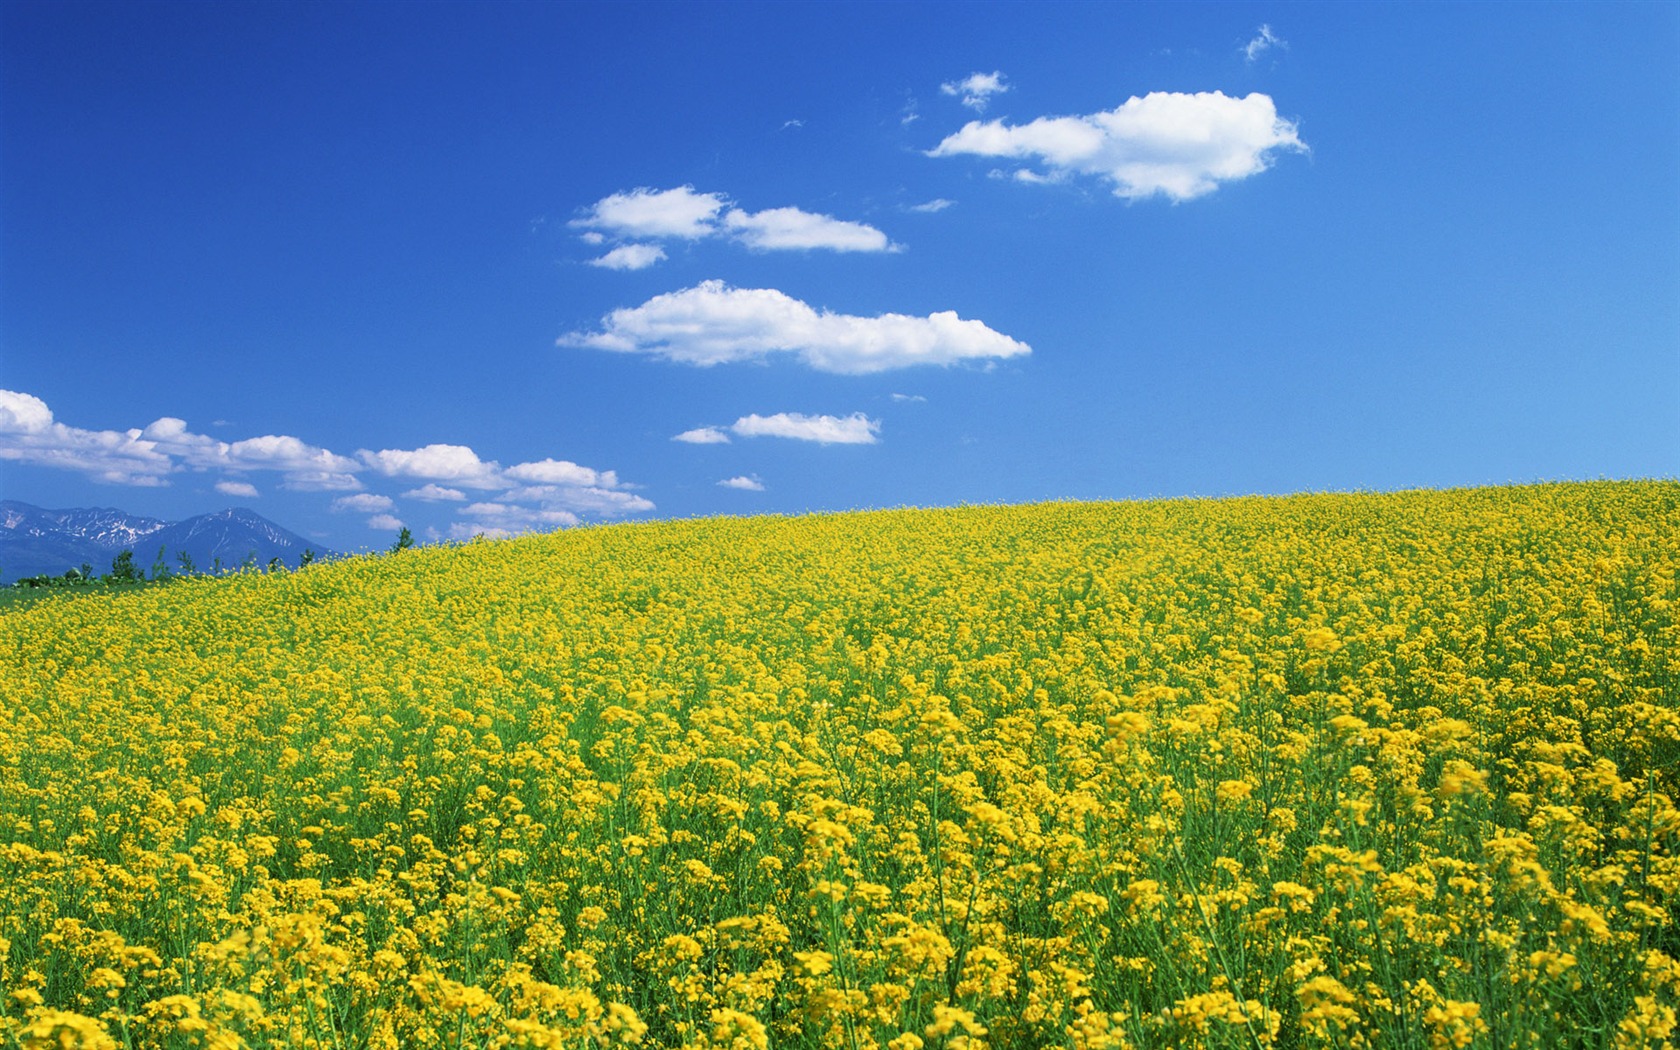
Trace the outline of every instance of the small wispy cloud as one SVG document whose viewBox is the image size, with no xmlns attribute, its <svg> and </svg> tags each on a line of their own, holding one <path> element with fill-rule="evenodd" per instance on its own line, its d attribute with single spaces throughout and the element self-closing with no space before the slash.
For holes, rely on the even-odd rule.
<svg viewBox="0 0 1680 1050">
<path fill-rule="evenodd" d="M 414 499 L 431 502 L 455 501 L 460 502 L 468 499 L 463 490 L 441 486 L 432 482 L 425 485 L 402 493 L 403 498 Z"/>
<path fill-rule="evenodd" d="M 376 514 L 369 518 L 367 523 L 369 528 L 378 531 L 386 531 L 399 530 L 404 527 L 404 521 L 390 514 Z"/>
<path fill-rule="evenodd" d="M 386 496 L 370 493 L 358 493 L 354 495 L 339 498 L 332 501 L 331 510 L 338 512 L 348 511 L 362 513 L 389 511 L 395 506 L 393 500 Z"/>
<path fill-rule="evenodd" d="M 906 210 L 913 213 L 931 214 L 940 212 L 954 205 L 954 201 L 942 198 L 937 198 L 919 204 L 907 206 Z"/>
<path fill-rule="evenodd" d="M 640 270 L 654 265 L 667 257 L 665 250 L 660 246 L 641 243 L 632 243 L 619 246 L 599 257 L 588 261 L 590 266 L 623 271 Z"/>
<path fill-rule="evenodd" d="M 718 486 L 737 490 L 759 492 L 765 491 L 765 484 L 755 475 L 753 476 L 737 476 L 718 481 Z"/>
<path fill-rule="evenodd" d="M 894 402 L 907 403 L 924 403 L 928 399 L 921 395 L 917 395 L 898 393 L 893 393 L 889 396 Z"/>
<path fill-rule="evenodd" d="M 1262 24 L 1253 38 L 1239 50 L 1244 54 L 1246 62 L 1252 64 L 1264 53 L 1275 48 L 1280 49 L 1288 49 L 1288 43 L 1277 36 L 1268 24 Z"/>
<path fill-rule="evenodd" d="M 961 104 L 982 113 L 987 106 L 991 96 L 1008 91 L 1009 87 L 1003 83 L 1003 74 L 997 70 L 991 73 L 974 73 L 964 79 L 940 84 L 940 90 L 942 94 L 959 98 Z"/>
<path fill-rule="evenodd" d="M 738 419 L 730 428 L 736 435 L 744 437 L 776 437 L 824 444 L 878 444 L 881 424 L 860 412 L 843 417 L 782 412 L 767 416 L 752 414 Z"/>
<path fill-rule="evenodd" d="M 673 436 L 672 441 L 693 444 L 720 444 L 729 443 L 730 439 L 726 432 L 716 427 L 706 426 L 688 430 Z"/>
<path fill-rule="evenodd" d="M 243 498 L 258 498 L 260 494 L 256 487 L 248 482 L 225 480 L 216 483 L 214 487 L 215 491 L 227 495 Z"/>
</svg>

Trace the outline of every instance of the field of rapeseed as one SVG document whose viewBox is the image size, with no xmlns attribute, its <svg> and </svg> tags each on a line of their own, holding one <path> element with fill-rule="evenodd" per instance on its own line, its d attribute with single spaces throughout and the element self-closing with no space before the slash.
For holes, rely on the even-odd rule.
<svg viewBox="0 0 1680 1050">
<path fill-rule="evenodd" d="M 984 508 L 620 525 L 160 587 L 132 594 L 56 599 L 0 614 L 0 1045 L 31 1047 L 446 1047 L 937 1048 L 1674 1046 L 1680 990 L 1680 484 L 1652 481 L 1373 495 Z"/>
</svg>

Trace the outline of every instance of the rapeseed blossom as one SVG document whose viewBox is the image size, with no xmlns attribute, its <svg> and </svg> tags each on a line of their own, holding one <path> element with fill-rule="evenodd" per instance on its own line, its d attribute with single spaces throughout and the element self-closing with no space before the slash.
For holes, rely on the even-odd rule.
<svg viewBox="0 0 1680 1050">
<path fill-rule="evenodd" d="M 773 1048 L 1518 1047 L 1673 1047 L 1680 1005 L 1680 485 L 1644 481 L 1348 496 L 975 508 L 609 526 L 42 603 L 0 613 L 0 1045 L 26 1047 L 592 1047 Z"/>
</svg>

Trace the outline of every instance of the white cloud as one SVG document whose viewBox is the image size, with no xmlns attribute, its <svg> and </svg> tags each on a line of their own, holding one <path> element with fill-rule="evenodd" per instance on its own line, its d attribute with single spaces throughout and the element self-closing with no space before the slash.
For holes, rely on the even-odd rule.
<svg viewBox="0 0 1680 1050">
<path fill-rule="evenodd" d="M 1306 151 L 1295 124 L 1278 117 L 1272 98 L 1256 92 L 1240 99 L 1216 92 L 1188 93 L 1158 92 L 1130 99 L 1115 109 L 1086 116 L 1044 117 L 1013 127 L 1000 121 L 973 121 L 941 142 L 929 155 L 941 157 L 963 154 L 1036 160 L 1050 171 L 1016 176 L 1031 181 L 1079 174 L 1099 176 L 1113 183 L 1115 195 L 1134 201 L 1161 193 L 1178 202 L 1212 193 L 1220 183 L 1246 178 L 1265 170 L 1278 150 Z"/>
<path fill-rule="evenodd" d="M 368 528 L 382 531 L 399 530 L 404 527 L 404 522 L 395 516 L 388 514 L 376 514 L 368 519 Z"/>
<path fill-rule="evenodd" d="M 460 540 L 483 539 L 508 539 L 515 535 L 514 531 L 478 522 L 463 522 L 451 525 L 448 535 L 453 539 Z"/>
<path fill-rule="evenodd" d="M 0 459 L 27 464 L 76 471 L 107 483 L 152 487 L 168 484 L 163 477 L 175 469 L 174 460 L 138 429 L 93 431 L 58 423 L 43 399 L 24 393 L 0 389 Z"/>
<path fill-rule="evenodd" d="M 44 400 L 28 394 L 0 389 L 0 460 L 75 470 L 105 482 L 150 486 L 166 485 L 168 475 L 185 470 L 227 470 L 236 476 L 216 483 L 217 492 L 254 499 L 259 489 L 237 475 L 258 469 L 279 472 L 285 489 L 356 494 L 332 500 L 332 510 L 379 514 L 376 520 L 389 519 L 394 503 L 389 496 L 363 492 L 357 473 L 368 469 L 387 476 L 419 478 L 427 483 L 404 494 L 411 499 L 466 502 L 465 488 L 500 492 L 506 502 L 528 504 L 520 513 L 551 517 L 532 520 L 575 521 L 579 514 L 614 516 L 654 510 L 654 503 L 637 494 L 612 471 L 600 471 L 565 460 L 547 459 L 519 464 L 504 471 L 497 462 L 482 460 L 470 447 L 436 443 L 416 449 L 361 450 L 354 459 L 285 435 L 267 435 L 229 443 L 191 432 L 184 420 L 164 416 L 145 428 L 122 431 L 89 431 L 58 424 Z"/>
<path fill-rule="evenodd" d="M 815 442 L 821 444 L 877 444 L 881 424 L 859 412 L 843 417 L 824 415 L 812 416 L 784 412 L 768 416 L 753 414 L 738 419 L 730 428 L 736 435 L 744 437 L 768 436 Z"/>
<path fill-rule="evenodd" d="M 360 493 L 353 495 L 339 498 L 332 501 L 331 507 L 332 511 L 351 511 L 361 513 L 388 511 L 394 507 L 394 501 L 387 496 L 370 493 Z"/>
<path fill-rule="evenodd" d="M 451 527 L 451 535 L 460 538 L 481 534 L 497 537 L 505 537 L 530 532 L 551 531 L 557 528 L 577 525 L 581 520 L 578 515 L 564 509 L 524 507 L 498 501 L 488 501 L 468 505 L 459 511 L 464 520 Z"/>
<path fill-rule="evenodd" d="M 571 225 L 585 229 L 582 238 L 596 246 L 611 237 L 618 240 L 699 239 L 723 235 L 756 250 L 829 250 L 847 252 L 879 252 L 899 250 L 882 231 L 868 225 L 785 206 L 752 213 L 736 207 L 722 194 L 696 192 L 691 185 L 658 192 L 645 187 L 601 199 Z M 645 243 L 624 243 L 591 261 L 591 265 L 620 270 L 639 270 L 667 258 L 663 247 Z"/>
<path fill-rule="evenodd" d="M 467 497 L 465 493 L 458 489 L 441 486 L 434 483 L 429 483 L 421 487 L 402 493 L 404 498 L 435 502 L 442 501 L 465 501 Z"/>
<path fill-rule="evenodd" d="M 943 83 L 940 87 L 941 93 L 948 96 L 959 97 L 962 104 L 977 111 L 984 111 L 992 95 L 1008 91 L 1009 87 L 1003 83 L 1003 74 L 997 71 L 987 74 L 977 72 L 962 80 Z"/>
<path fill-rule="evenodd" d="M 907 403 L 922 403 L 927 401 L 926 397 L 921 395 L 912 395 L 894 392 L 890 396 L 894 402 Z"/>
<path fill-rule="evenodd" d="M 308 491 L 339 491 L 360 489 L 360 482 L 353 476 L 359 465 L 353 460 L 287 435 L 265 435 L 230 443 L 190 431 L 185 421 L 175 417 L 161 417 L 142 430 L 141 436 L 175 461 L 178 466 L 192 469 L 269 470 L 282 472 L 284 488 Z"/>
<path fill-rule="evenodd" d="M 937 213 L 953 206 L 955 202 L 944 198 L 936 198 L 923 203 L 909 206 L 906 210 L 910 212 L 928 214 Z"/>
<path fill-rule="evenodd" d="M 651 511 L 656 507 L 651 501 L 633 492 L 599 486 L 530 486 L 523 488 L 510 490 L 501 494 L 501 500 L 523 503 L 536 503 L 544 511 L 593 514 L 611 516 Z"/>
<path fill-rule="evenodd" d="M 589 265 L 604 268 L 625 271 L 640 270 L 654 265 L 668 257 L 661 246 L 641 243 L 632 243 L 616 247 L 602 256 L 589 261 Z"/>
<path fill-rule="evenodd" d="M 504 471 L 507 477 L 520 481 L 556 485 L 617 487 L 619 483 L 613 471 L 600 472 L 569 461 L 546 459 L 541 461 L 519 464 Z"/>
<path fill-rule="evenodd" d="M 756 476 L 736 476 L 716 482 L 719 486 L 738 490 L 760 492 L 765 491 L 765 486 Z"/>
<path fill-rule="evenodd" d="M 842 252 L 882 252 L 896 249 L 883 232 L 869 225 L 807 212 L 795 207 L 782 207 L 751 213 L 732 208 L 724 218 L 724 227 L 749 248 L 760 250 L 803 250 L 824 249 Z"/>
<path fill-rule="evenodd" d="M 726 433 L 716 427 L 706 426 L 685 431 L 674 436 L 673 441 L 695 444 L 718 444 L 729 443 L 730 439 Z"/>
<path fill-rule="evenodd" d="M 227 446 L 227 460 L 230 465 L 245 469 L 267 469 L 308 474 L 333 473 L 349 473 L 355 471 L 358 465 L 354 460 L 308 444 L 292 436 L 266 435 L 234 442 Z"/>
<path fill-rule="evenodd" d="M 0 389 L 0 433 L 11 434 L 24 434 L 43 433 L 53 425 L 53 415 L 43 400 L 32 395 Z"/>
<path fill-rule="evenodd" d="M 644 187 L 611 195 L 595 203 L 585 215 L 570 224 L 575 227 L 626 238 L 673 238 L 696 239 L 716 233 L 715 218 L 728 202 L 722 195 L 696 192 L 693 187 L 685 185 L 671 190 L 659 191 Z"/>
<path fill-rule="evenodd" d="M 500 485 L 498 464 L 481 460 L 470 447 L 447 444 L 430 444 L 414 450 L 387 449 L 379 451 L 359 450 L 358 457 L 367 467 L 387 476 L 411 477 L 437 481 L 449 481 L 468 488 L 494 488 Z"/>
<path fill-rule="evenodd" d="M 1259 28 L 1255 37 L 1240 49 L 1243 53 L 1247 62 L 1252 63 L 1256 61 L 1260 55 L 1273 48 L 1287 49 L 1288 43 L 1277 36 L 1268 24 L 1262 24 Z"/>
<path fill-rule="evenodd" d="M 967 360 L 989 360 L 1030 354 L 1030 346 L 993 330 L 976 320 L 963 320 L 953 311 L 936 312 L 924 318 L 899 314 L 864 317 L 820 311 L 775 289 L 735 289 L 719 281 L 708 281 L 689 289 L 657 296 L 638 307 L 618 309 L 605 317 L 600 332 L 573 332 L 559 339 L 559 345 L 650 355 L 698 366 L 762 359 L 775 353 L 790 353 L 818 371 L 847 374 L 864 374 L 917 365 L 948 365 Z"/>
<path fill-rule="evenodd" d="M 361 488 L 362 484 L 353 474 L 321 471 L 299 471 L 286 474 L 284 488 L 296 491 L 326 492 L 331 491 L 354 491 Z"/>
</svg>

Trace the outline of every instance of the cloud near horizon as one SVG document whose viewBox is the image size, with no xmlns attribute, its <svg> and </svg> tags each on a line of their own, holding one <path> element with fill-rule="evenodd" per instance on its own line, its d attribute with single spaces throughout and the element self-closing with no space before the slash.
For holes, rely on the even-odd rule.
<svg viewBox="0 0 1680 1050">
<path fill-rule="evenodd" d="M 1257 92 L 1238 99 L 1217 91 L 1196 93 L 1158 92 L 1131 98 L 1117 108 L 1085 116 L 1041 117 L 1023 125 L 1010 126 L 1002 121 L 972 121 L 927 153 L 932 157 L 967 155 L 1035 160 L 1046 170 L 1018 169 L 1014 177 L 1025 182 L 1059 181 L 1078 175 L 1096 176 L 1111 183 L 1116 196 L 1135 201 L 1159 194 L 1179 203 L 1212 193 L 1221 183 L 1243 179 L 1267 170 L 1278 151 L 1307 152 L 1296 125 L 1279 117 L 1271 97 Z"/>
<path fill-rule="evenodd" d="M 250 498 L 259 494 L 255 486 L 240 476 L 259 469 L 279 473 L 286 488 L 303 491 L 354 493 L 331 501 L 332 511 L 387 512 L 396 506 L 390 496 L 363 491 L 362 473 L 426 482 L 402 496 L 421 500 L 466 502 L 465 488 L 494 494 L 503 503 L 524 505 L 519 514 L 504 515 L 505 523 L 575 522 L 583 515 L 616 516 L 653 510 L 655 505 L 611 472 L 551 458 L 502 467 L 466 446 L 438 443 L 414 449 L 359 450 L 355 457 L 344 456 L 287 435 L 269 435 L 229 442 L 192 432 L 181 418 L 162 417 L 146 427 L 123 431 L 82 429 L 59 423 L 43 400 L 27 393 L 0 389 L 0 460 L 74 471 L 106 483 L 136 486 L 166 486 L 172 474 L 218 470 L 234 472 L 214 485 L 219 493 Z"/>
<path fill-rule="evenodd" d="M 646 355 L 701 367 L 764 359 L 775 354 L 790 354 L 817 371 L 858 375 L 920 365 L 949 365 L 965 361 L 991 361 L 1030 354 L 1032 348 L 975 320 L 963 320 L 952 310 L 920 317 L 891 313 L 868 318 L 819 310 L 776 289 L 738 289 L 713 279 L 689 289 L 656 296 L 638 307 L 618 309 L 604 317 L 600 331 L 570 333 L 558 339 L 558 345 Z"/>
<path fill-rule="evenodd" d="M 686 184 L 666 191 L 643 187 L 603 197 L 570 224 L 588 244 L 600 245 L 610 238 L 625 242 L 589 262 L 593 266 L 624 270 L 641 270 L 666 258 L 664 248 L 646 241 L 679 239 L 691 241 L 714 237 L 729 238 L 755 251 L 784 251 L 887 252 L 903 250 L 876 227 L 788 206 L 751 212 L 738 208 L 722 193 L 700 193 Z"/>
</svg>

